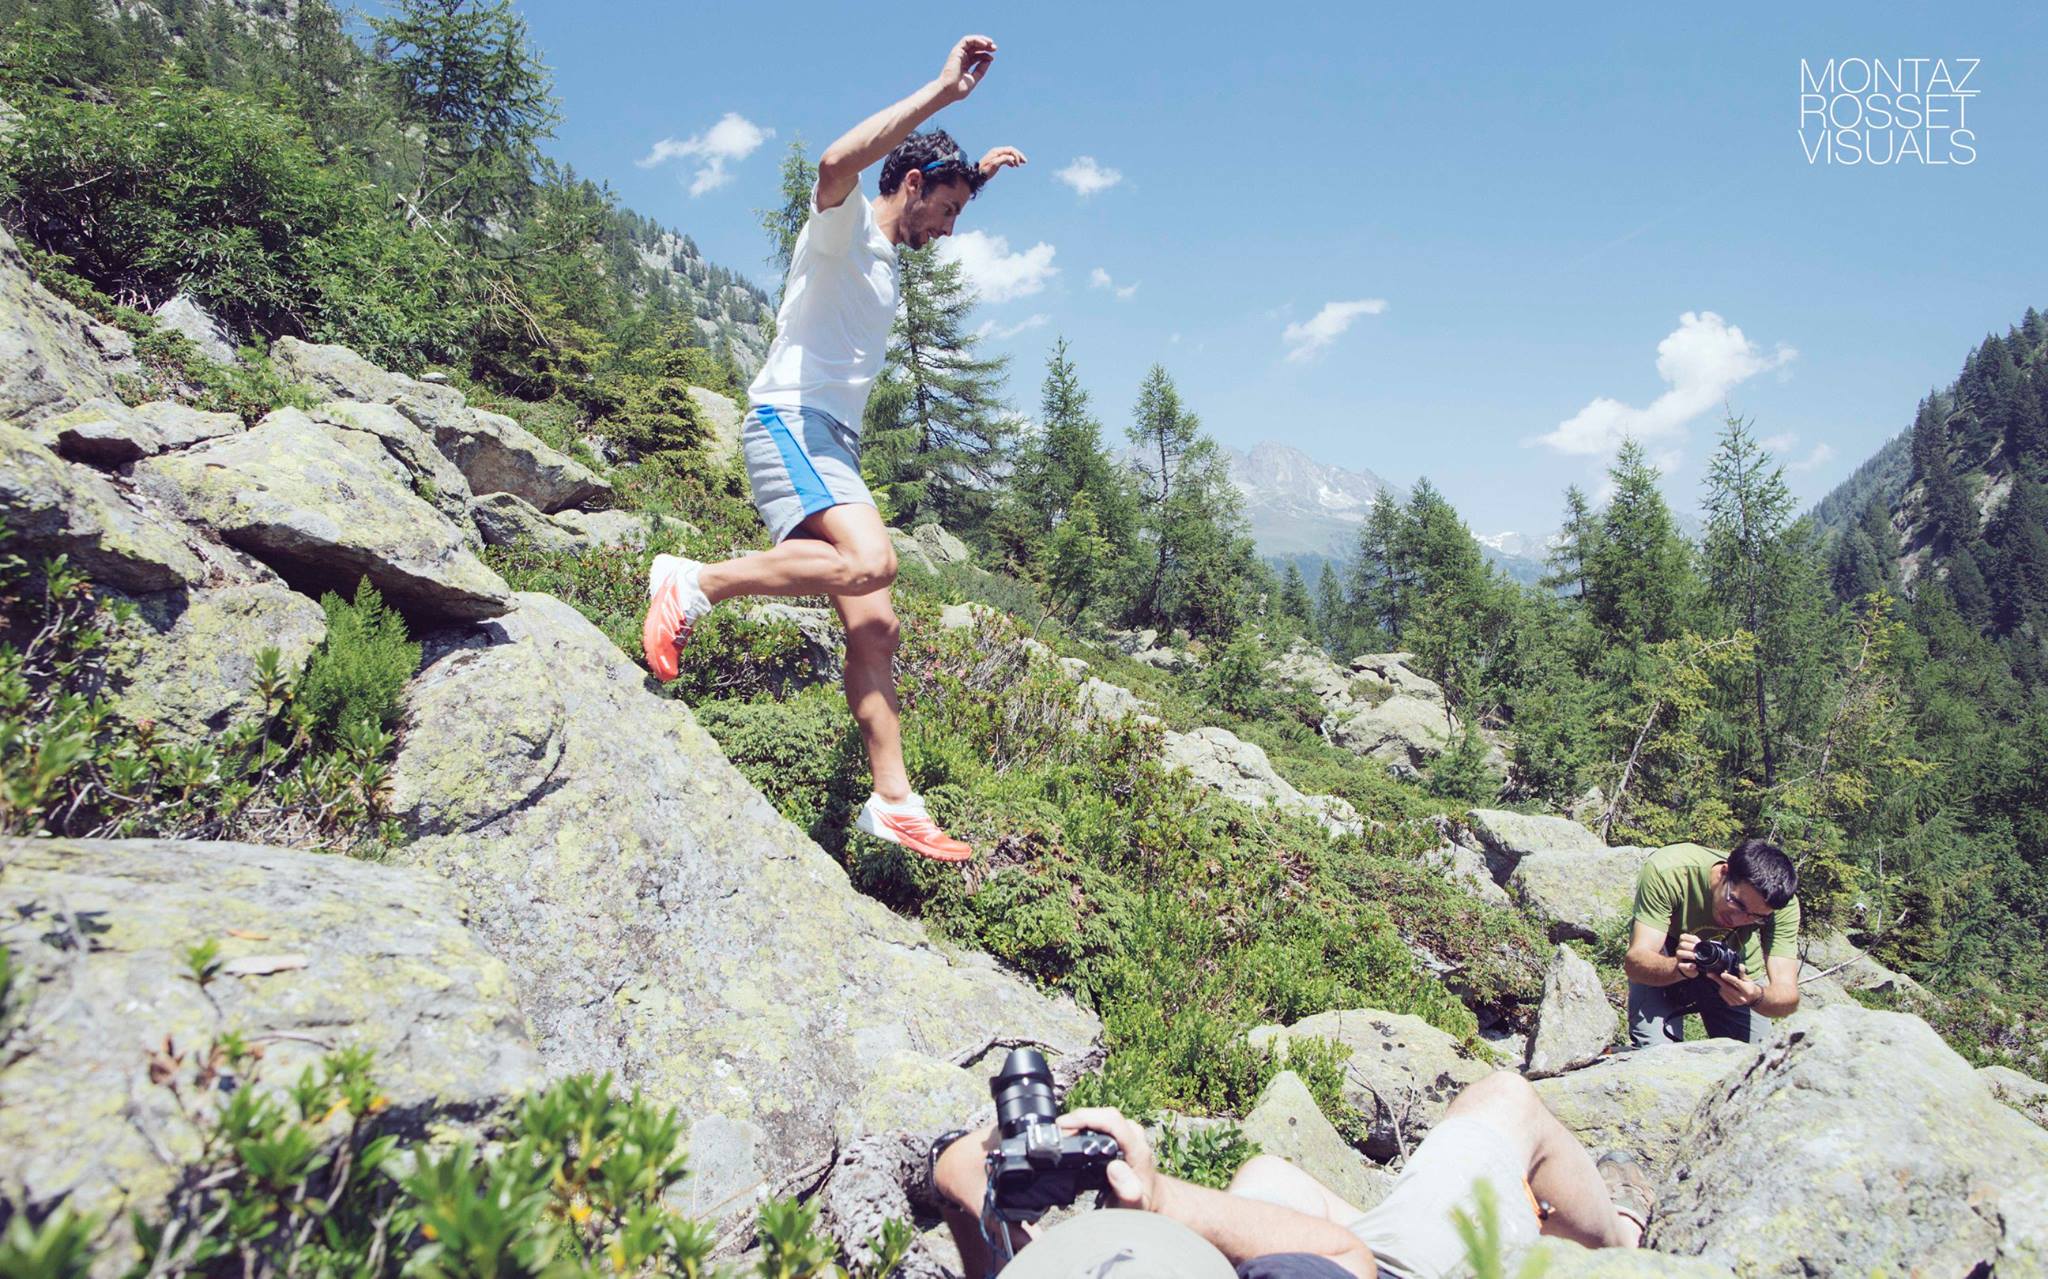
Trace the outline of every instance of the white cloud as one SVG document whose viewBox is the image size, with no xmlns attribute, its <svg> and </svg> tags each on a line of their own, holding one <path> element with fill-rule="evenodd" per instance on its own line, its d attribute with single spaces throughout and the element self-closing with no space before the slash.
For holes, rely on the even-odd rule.
<svg viewBox="0 0 2048 1279">
<path fill-rule="evenodd" d="M 1007 326 L 998 326 L 994 320 L 986 320 L 974 330 L 975 338 L 993 338 L 1004 340 L 1015 337 L 1024 332 L 1044 326 L 1049 323 L 1049 315 L 1044 313 L 1034 313 L 1016 324 Z"/>
<path fill-rule="evenodd" d="M 1119 299 L 1128 300 L 1138 291 L 1139 286 L 1136 282 L 1126 285 L 1116 285 L 1110 275 L 1105 269 L 1098 266 L 1092 269 L 1090 277 L 1090 287 L 1111 289 Z"/>
<path fill-rule="evenodd" d="M 733 177 L 726 166 L 744 159 L 774 135 L 774 130 L 762 128 L 737 113 L 728 112 L 713 126 L 686 139 L 665 138 L 655 144 L 646 157 L 636 162 L 639 167 L 653 167 L 675 158 L 694 158 L 701 161 L 690 183 L 689 195 L 696 197 L 729 183 Z"/>
<path fill-rule="evenodd" d="M 1613 454 L 1627 438 L 1645 441 L 1683 436 L 1688 423 L 1724 400 L 1729 391 L 1755 374 L 1782 367 L 1797 357 L 1797 351 L 1782 343 L 1768 355 L 1715 312 L 1684 312 L 1676 329 L 1659 342 L 1656 369 L 1668 389 L 1645 407 L 1638 408 L 1608 397 L 1596 397 L 1569 419 L 1535 441 L 1567 454 L 1605 456 Z"/>
<path fill-rule="evenodd" d="M 1797 442 L 1798 436 L 1794 433 L 1783 433 L 1764 438 L 1760 441 L 1761 447 L 1775 457 L 1782 457 L 1790 453 Z"/>
<path fill-rule="evenodd" d="M 1374 298 L 1327 303 L 1307 322 L 1288 323 L 1281 337 L 1289 348 L 1285 358 L 1290 362 L 1305 362 L 1321 352 L 1345 332 L 1360 315 L 1384 313 L 1388 305 L 1385 299 Z"/>
<path fill-rule="evenodd" d="M 1066 167 L 1055 173 L 1056 179 L 1068 185 L 1083 197 L 1091 196 L 1120 184 L 1124 176 L 1118 170 L 1101 166 L 1093 157 L 1084 155 L 1077 158 Z"/>
<path fill-rule="evenodd" d="M 1825 442 L 1819 442 L 1814 445 L 1806 458 L 1787 464 L 1786 469 L 1795 472 L 1802 472 L 1816 469 L 1830 462 L 1836 456 L 1833 447 Z"/>
<path fill-rule="evenodd" d="M 1056 248 L 1041 241 L 1025 251 L 1012 252 L 1005 237 L 977 230 L 954 235 L 941 240 L 938 252 L 942 260 L 958 263 L 968 284 L 982 303 L 997 303 L 1038 293 L 1058 270 L 1053 264 Z"/>
</svg>

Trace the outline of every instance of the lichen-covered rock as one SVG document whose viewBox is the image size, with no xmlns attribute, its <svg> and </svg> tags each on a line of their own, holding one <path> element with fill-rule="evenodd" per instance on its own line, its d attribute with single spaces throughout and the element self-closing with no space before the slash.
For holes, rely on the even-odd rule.
<svg viewBox="0 0 2048 1279">
<path fill-rule="evenodd" d="M 1675 1256 L 1645 1248 L 1612 1248 L 1590 1249 L 1561 1237 L 1545 1236 L 1528 1248 L 1507 1258 L 1506 1274 L 1539 1273 L 1563 1279 L 1736 1279 L 1729 1267 L 1697 1258 Z M 1541 1267 L 1541 1271 L 1523 1271 L 1524 1265 Z"/>
<path fill-rule="evenodd" d="M 558 511 L 550 517 L 576 540 L 575 549 L 580 550 L 613 547 L 644 547 L 648 542 L 658 517 L 651 517 L 644 512 L 624 510 L 586 511 L 570 508 Z M 666 526 L 693 534 L 696 528 L 685 521 L 666 521 Z"/>
<path fill-rule="evenodd" d="M 2039 1275 L 2048 1272 L 2048 1134 L 1999 1102 L 1966 1062 L 1917 1017 L 1845 1006 L 1828 1009 L 1780 1030 L 1712 1089 L 1696 1110 L 1680 1145 L 1680 1158 L 1665 1173 L 1650 1241 L 1660 1250 L 1703 1257 L 1749 1275 Z"/>
<path fill-rule="evenodd" d="M 483 542 L 471 509 L 472 493 L 466 477 L 433 443 L 427 432 L 392 405 L 339 400 L 319 404 L 308 414 L 316 421 L 374 435 L 406 472 L 411 489 L 459 528 L 476 546 Z"/>
<path fill-rule="evenodd" d="M 15 241 L 0 227 L 0 424 L 28 428 L 98 397 L 117 399 L 120 378 L 140 375 L 131 340 L 123 331 L 100 323 L 34 282 Z"/>
<path fill-rule="evenodd" d="M 2048 1084 L 2008 1067 L 1995 1065 L 1980 1068 L 1976 1073 L 1996 1098 L 2044 1128 L 2048 1128 Z"/>
<path fill-rule="evenodd" d="M 936 522 L 928 522 L 916 526 L 912 531 L 913 538 L 924 550 L 929 559 L 935 564 L 964 563 L 969 559 L 969 553 L 963 542 Z"/>
<path fill-rule="evenodd" d="M 1299 639 L 1269 665 L 1269 670 L 1315 695 L 1327 708 L 1323 731 L 1332 743 L 1385 764 L 1397 776 L 1415 778 L 1429 761 L 1448 747 L 1460 726 L 1448 709 L 1440 686 L 1411 669 L 1412 655 L 1405 653 L 1366 654 L 1355 659 L 1349 669 L 1341 668 L 1321 650 Z"/>
<path fill-rule="evenodd" d="M 1526 1069 L 1531 1078 L 1560 1074 L 1597 1060 L 1613 1042 L 1620 1017 L 1608 999 L 1596 968 L 1565 944 L 1559 943 L 1545 972 L 1536 1028 Z"/>
<path fill-rule="evenodd" d="M 1396 776 L 1414 780 L 1429 762 L 1448 748 L 1458 727 L 1456 719 L 1440 704 L 1414 697 L 1395 695 L 1375 703 L 1359 703 L 1328 721 L 1329 740 L 1346 750 L 1381 761 Z"/>
<path fill-rule="evenodd" d="M 499 615 L 510 603 L 504 580 L 477 559 L 462 531 L 415 494 L 410 476 L 374 434 L 315 421 L 295 409 L 273 411 L 254 429 L 135 464 L 136 480 L 219 533 L 224 540 L 256 556 L 308 594 L 331 588 L 350 595 L 358 578 L 365 575 L 390 603 L 417 619 L 476 620 Z"/>
<path fill-rule="evenodd" d="M 1 1061 L 26 1051 L 0 1071 L 0 1197 L 43 1206 L 67 1195 L 73 1208 L 102 1211 L 112 1225 L 101 1255 L 106 1273 L 118 1273 L 129 1258 L 127 1205 L 146 1210 L 159 1200 L 198 1145 L 169 1091 L 149 1082 L 149 1057 L 169 1043 L 177 1054 L 204 1053 L 212 1038 L 234 1030 L 263 1047 L 262 1080 L 286 1086 L 328 1050 L 359 1046 L 375 1053 L 375 1076 L 392 1102 L 387 1120 L 411 1128 L 483 1118 L 541 1079 L 506 968 L 470 935 L 456 894 L 429 874 L 342 858 L 231 842 L 0 840 L 0 941 L 25 970 L 25 1016 Z M 227 967 L 203 989 L 190 978 L 185 949 L 216 941 Z M 304 959 L 303 967 L 237 977 L 234 963 L 266 956 Z"/>
<path fill-rule="evenodd" d="M 992 1105 L 986 1076 L 912 1050 L 899 1050 L 884 1055 L 857 1094 L 840 1106 L 832 1121 L 835 1137 L 842 1149 L 861 1136 L 901 1131 L 933 1137 L 943 1132 L 966 1125 L 970 1117 Z"/>
<path fill-rule="evenodd" d="M 888 531 L 892 545 L 897 555 L 899 569 L 913 569 L 928 573 L 936 571 L 936 566 L 923 547 L 910 532 L 891 526 Z"/>
<path fill-rule="evenodd" d="M 1592 941 L 1630 916 L 1636 878 L 1641 866 L 1654 850 L 1625 846 L 1590 850 L 1547 850 L 1531 853 L 1518 860 L 1506 886 L 1522 910 L 1547 930 L 1552 941 L 1571 939 Z"/>
<path fill-rule="evenodd" d="M 739 453 L 743 413 L 730 397 L 718 391 L 692 386 L 687 389 L 699 421 L 705 428 L 705 454 L 715 463 L 724 463 L 736 458 Z"/>
<path fill-rule="evenodd" d="M 256 659 L 262 648 L 277 647 L 285 676 L 296 677 L 326 634 L 325 614 L 319 604 L 273 578 L 136 597 L 137 622 L 111 644 L 108 666 L 118 689 L 112 699 L 114 711 L 129 723 L 153 721 L 160 737 L 169 742 L 201 742 L 262 709 L 256 689 Z"/>
<path fill-rule="evenodd" d="M 1124 687 L 1090 676 L 1082 681 L 1076 695 L 1080 713 L 1077 718 L 1083 725 L 1094 726 L 1113 724 L 1128 718 L 1136 718 L 1141 722 L 1159 723 L 1155 705 L 1140 698 Z"/>
<path fill-rule="evenodd" d="M 157 308 L 153 315 L 159 325 L 183 336 L 193 343 L 203 355 L 219 363 L 232 365 L 240 362 L 234 335 L 200 303 L 189 294 L 181 291 Z"/>
<path fill-rule="evenodd" d="M 1393 1176 L 1369 1162 L 1351 1147 L 1323 1113 L 1301 1078 L 1293 1071 L 1281 1071 L 1267 1085 L 1239 1126 L 1246 1137 L 1258 1144 L 1262 1153 L 1277 1156 L 1310 1174 L 1356 1208 L 1369 1210 L 1385 1198 L 1393 1185 Z"/>
<path fill-rule="evenodd" d="M 511 491 L 545 512 L 585 503 L 610 492 L 610 485 L 583 465 L 540 442 L 510 417 L 470 408 L 458 390 L 384 370 L 344 346 L 310 344 L 285 336 L 272 345 L 272 358 L 283 373 L 341 400 L 392 405 L 423 430 L 464 476 L 472 493 Z"/>
<path fill-rule="evenodd" d="M 1445 878 L 1479 899 L 1500 907 L 1509 907 L 1512 903 L 1507 893 L 1493 878 L 1486 858 L 1476 850 L 1453 841 L 1422 855 L 1424 863 L 1442 872 Z"/>
<path fill-rule="evenodd" d="M 403 855 L 448 877 L 471 898 L 486 942 L 514 969 L 542 1056 L 553 1071 L 606 1070 L 692 1119 L 686 1207 L 730 1221 L 746 1216 L 757 1193 L 794 1182 L 830 1145 L 839 1112 L 909 1051 L 985 1073 L 977 1058 L 995 1037 L 1040 1041 L 1065 1082 L 1098 1059 L 1096 1020 L 1069 1001 L 1044 996 L 982 956 L 955 954 L 850 885 L 841 867 L 776 813 L 730 764 L 683 704 L 656 695 L 643 672 L 573 608 L 549 596 L 519 594 L 513 611 L 483 632 L 428 634 L 426 667 L 409 688 L 390 805 L 418 838 Z"/>
<path fill-rule="evenodd" d="M 0 424 L 0 522 L 11 532 L 9 551 L 33 559 L 64 554 L 96 584 L 128 591 L 160 591 L 203 581 L 208 574 L 188 528 L 89 468 L 66 462 L 19 428 Z"/>
<path fill-rule="evenodd" d="M 1360 1111 L 1368 1128 L 1363 1150 L 1371 1157 L 1385 1162 L 1412 1150 L 1441 1117 L 1449 1103 L 1463 1087 L 1492 1072 L 1490 1066 L 1463 1053 L 1452 1036 L 1411 1015 L 1368 1009 L 1321 1012 L 1286 1027 L 1257 1027 L 1248 1034 L 1249 1044 L 1283 1050 L 1290 1040 L 1307 1037 L 1329 1039 L 1348 1051 L 1343 1088 L 1346 1100 Z"/>
<path fill-rule="evenodd" d="M 1817 972 L 1830 974 L 1845 990 L 1884 994 L 1919 992 L 1922 988 L 1918 982 L 1879 963 L 1840 933 L 1829 932 L 1810 935 L 1801 934 L 1801 950 L 1804 961 Z"/>
<path fill-rule="evenodd" d="M 1574 820 L 1562 817 L 1519 813 L 1507 810 L 1476 808 L 1467 813 L 1467 824 L 1493 867 L 1496 879 L 1504 881 L 1521 858 L 1532 853 L 1549 851 L 1598 852 L 1607 846 L 1593 830 Z"/>
<path fill-rule="evenodd" d="M 571 509 L 548 515 L 512 493 L 496 492 L 477 496 L 469 503 L 469 512 L 487 545 L 509 546 L 524 542 L 539 551 L 551 553 L 576 553 L 611 546 L 645 546 L 650 533 L 650 518 L 643 513 L 623 511 L 584 512 Z"/>
<path fill-rule="evenodd" d="M 845 662 L 844 631 L 834 610 L 826 607 L 794 605 L 777 601 L 763 601 L 747 605 L 745 615 L 755 621 L 788 623 L 801 634 L 808 671 L 808 684 L 835 684 L 842 678 Z"/>
<path fill-rule="evenodd" d="M 1653 1173 L 1673 1163 L 1695 1108 L 1712 1087 L 1751 1056 L 1752 1046 L 1730 1040 L 1704 1040 L 1679 1044 L 1665 1044 L 1611 1055 L 1568 1074 L 1536 1081 L 1535 1088 L 1553 1114 L 1592 1151 L 1623 1150 L 1633 1154 Z"/>
<path fill-rule="evenodd" d="M 1185 768 L 1194 782 L 1253 807 L 1271 806 L 1305 811 L 1317 817 L 1332 834 L 1362 832 L 1362 820 L 1354 807 L 1338 796 L 1305 796 L 1276 772 L 1262 748 L 1220 727 L 1206 726 L 1185 734 L 1168 731 L 1163 735 L 1162 760 L 1170 767 Z"/>
<path fill-rule="evenodd" d="M 156 401 L 132 408 L 118 401 L 95 398 L 68 412 L 46 420 L 35 432 L 37 438 L 67 458 L 97 466 L 113 466 L 243 429 L 242 420 L 234 414 L 205 412 L 174 401 Z"/>
</svg>

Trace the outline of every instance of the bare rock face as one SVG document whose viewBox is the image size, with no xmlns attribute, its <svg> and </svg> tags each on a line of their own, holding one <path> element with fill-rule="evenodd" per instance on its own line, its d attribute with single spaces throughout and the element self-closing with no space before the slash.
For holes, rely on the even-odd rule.
<svg viewBox="0 0 2048 1279">
<path fill-rule="evenodd" d="M 1560 1074 L 1598 1060 L 1613 1041 L 1619 1024 L 1619 1016 L 1608 1000 L 1597 970 L 1568 946 L 1558 943 L 1545 973 L 1536 1029 L 1526 1069 L 1531 1078 Z"/>
<path fill-rule="evenodd" d="M 199 302 L 188 294 L 180 292 L 156 309 L 153 316 L 159 324 L 186 337 L 207 357 L 221 364 L 237 364 L 239 358 L 233 334 Z"/>
<path fill-rule="evenodd" d="M 1349 1050 L 1343 1089 L 1346 1100 L 1359 1110 L 1369 1126 L 1363 1149 L 1372 1158 L 1386 1162 L 1410 1151 L 1442 1117 L 1450 1101 L 1467 1085 L 1493 1072 L 1490 1066 L 1463 1053 L 1452 1036 L 1411 1015 L 1367 1009 L 1322 1012 L 1287 1026 L 1256 1027 L 1247 1037 L 1252 1046 L 1282 1049 L 1292 1038 L 1313 1037 L 1330 1040 Z"/>
<path fill-rule="evenodd" d="M 98 466 L 113 466 L 241 430 L 244 424 L 237 415 L 201 411 L 174 401 L 158 401 L 132 408 L 113 400 L 96 398 L 71 411 L 46 420 L 36 433 L 66 458 Z"/>
<path fill-rule="evenodd" d="M 1571 939 L 1592 941 L 1630 915 L 1637 872 L 1654 850 L 1623 846 L 1590 851 L 1551 849 L 1521 857 L 1507 883 L 1508 892 L 1531 919 L 1546 928 L 1552 941 Z"/>
<path fill-rule="evenodd" d="M 268 575 L 261 579 L 136 597 L 137 623 L 111 645 L 108 666 L 119 688 L 112 700 L 114 711 L 128 723 L 153 722 L 160 738 L 173 742 L 200 742 L 257 712 L 256 658 L 268 646 L 278 649 L 281 669 L 291 677 L 301 672 L 326 633 L 326 615 L 319 604 Z"/>
<path fill-rule="evenodd" d="M 283 373 L 340 399 L 392 406 L 425 431 L 439 451 L 463 474 L 472 493 L 513 492 L 542 511 L 552 512 L 570 506 L 583 505 L 610 492 L 610 484 L 573 459 L 545 445 L 508 416 L 470 408 L 461 393 L 452 387 L 419 381 L 380 368 L 344 346 L 308 344 L 287 336 L 275 342 L 271 355 Z"/>
<path fill-rule="evenodd" d="M 1276 772 L 1262 748 L 1220 727 L 1207 726 L 1185 734 L 1169 731 L 1163 737 L 1162 757 L 1167 766 L 1185 768 L 1194 782 L 1215 790 L 1232 799 L 1258 808 L 1269 805 L 1312 813 L 1332 834 L 1362 833 L 1363 821 L 1352 804 L 1338 796 L 1305 796 Z"/>
<path fill-rule="evenodd" d="M 1274 673 L 1301 686 L 1323 702 L 1328 711 L 1323 732 L 1334 744 L 1385 764 L 1397 777 L 1418 778 L 1422 768 L 1450 745 L 1461 726 L 1447 707 L 1441 687 L 1412 669 L 1413 656 L 1406 653 L 1365 654 L 1354 659 L 1349 669 L 1341 668 L 1315 647 L 1299 641 L 1269 665 Z"/>
<path fill-rule="evenodd" d="M 273 411 L 254 429 L 135 464 L 136 481 L 310 593 L 331 588 L 350 595 L 358 577 L 366 576 L 387 600 L 413 618 L 470 621 L 497 615 L 509 606 L 509 591 L 502 579 L 477 558 L 462 531 L 415 493 L 411 477 L 376 435 L 317 422 L 295 409 Z"/>
<path fill-rule="evenodd" d="M 739 453 L 743 413 L 729 396 L 713 390 L 693 386 L 687 389 L 699 421 L 706 429 L 705 453 L 717 464 L 735 460 Z"/>
<path fill-rule="evenodd" d="M 375 1076 L 391 1099 L 387 1122 L 416 1133 L 431 1125 L 464 1125 L 499 1111 L 511 1097 L 543 1081 L 506 969 L 471 935 L 455 891 L 428 873 L 331 856 L 225 842 L 0 839 L 0 941 L 24 970 L 18 989 L 26 1008 L 0 1057 L 0 1197 L 42 1206 L 68 1195 L 72 1208 L 104 1212 L 110 1224 L 97 1273 L 119 1274 L 130 1259 L 128 1207 L 150 1211 L 200 1150 L 172 1095 L 148 1077 L 153 1052 L 204 1053 L 214 1037 L 234 1030 L 262 1045 L 261 1086 L 284 1087 L 331 1049 L 362 1047 L 376 1054 Z M 220 944 L 223 970 L 203 988 L 191 977 L 184 950 L 207 940 Z"/>
<path fill-rule="evenodd" d="M 427 634 L 427 666 L 409 688 L 390 806 L 418 837 L 404 855 L 452 880 L 473 904 L 487 945 L 511 967 L 545 1064 L 552 1072 L 607 1071 L 690 1118 L 691 1179 L 680 1191 L 684 1208 L 730 1222 L 745 1218 L 756 1195 L 813 1179 L 837 1132 L 870 1129 L 956 1066 L 985 1081 L 994 1038 L 1041 1042 L 1064 1085 L 1100 1059 L 1095 1018 L 1067 1000 L 1047 997 L 979 955 L 955 954 L 850 885 L 841 867 L 772 809 L 732 766 L 682 703 L 655 694 L 645 673 L 571 607 L 547 595 L 520 594 L 509 614 L 482 630 Z"/>
<path fill-rule="evenodd" d="M 131 340 L 124 332 L 98 322 L 34 282 L 12 237 L 0 228 L 0 423 L 26 428 L 70 410 L 96 397 L 117 401 L 120 378 L 140 375 Z"/>
<path fill-rule="evenodd" d="M 1654 1175 L 1678 1161 L 1691 1117 L 1708 1091 L 1751 1057 L 1753 1046 L 1729 1040 L 1705 1040 L 1619 1052 L 1561 1076 L 1535 1081 L 1536 1090 L 1552 1113 L 1592 1151 L 1622 1150 L 1631 1153 Z"/>
<path fill-rule="evenodd" d="M 1258 1144 L 1261 1153 L 1278 1156 L 1311 1175 L 1356 1208 L 1369 1210 L 1386 1198 L 1395 1180 L 1388 1172 L 1372 1164 L 1350 1146 L 1322 1112 L 1303 1080 L 1293 1071 L 1281 1071 L 1270 1081 L 1240 1125 L 1245 1136 Z"/>
<path fill-rule="evenodd" d="M 1997 1100 L 1976 1073 L 1920 1018 L 1842 1005 L 1785 1025 L 1701 1100 L 1665 1178 L 1649 1241 L 1657 1248 L 1730 1266 L 1742 1275 L 2033 1275 L 2048 1273 L 2048 1134 Z"/>
<path fill-rule="evenodd" d="M 21 429 L 0 424 L 0 520 L 12 533 L 10 550 L 31 558 L 62 554 L 98 584 L 124 590 L 151 592 L 203 582 L 208 574 L 190 530 L 166 512 L 91 469 L 64 461 Z"/>
<path fill-rule="evenodd" d="M 612 546 L 645 546 L 651 530 L 650 517 L 640 512 L 563 510 L 551 516 L 510 492 L 495 492 L 472 498 L 468 510 L 486 545 L 509 546 L 524 542 L 541 552 L 572 553 Z"/>
</svg>

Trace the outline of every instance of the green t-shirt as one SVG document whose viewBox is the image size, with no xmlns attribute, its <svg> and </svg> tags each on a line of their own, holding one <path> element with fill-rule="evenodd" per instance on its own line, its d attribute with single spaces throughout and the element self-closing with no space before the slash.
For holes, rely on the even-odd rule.
<svg viewBox="0 0 2048 1279">
<path fill-rule="evenodd" d="M 1714 866 L 1726 862 L 1726 855 L 1696 844 L 1684 843 L 1660 849 L 1642 865 L 1635 891 L 1633 911 L 1635 920 L 1668 932 L 1675 921 L 1678 932 L 1689 932 L 1703 939 L 1721 940 L 1741 951 L 1746 975 L 1757 982 L 1768 981 L 1765 957 L 1797 957 L 1799 908 L 1796 896 L 1760 924 L 1748 924 L 1730 931 L 1715 924 L 1711 873 Z"/>
</svg>

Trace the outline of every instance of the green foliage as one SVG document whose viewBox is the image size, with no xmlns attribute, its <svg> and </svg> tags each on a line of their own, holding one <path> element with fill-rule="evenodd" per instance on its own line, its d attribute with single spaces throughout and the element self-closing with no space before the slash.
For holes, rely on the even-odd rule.
<svg viewBox="0 0 2048 1279">
<path fill-rule="evenodd" d="M 98 1218 L 91 1214 L 77 1214 L 64 1207 L 33 1224 L 26 1213 L 17 1213 L 0 1236 L 0 1279 L 87 1279 L 93 1259 L 92 1244 L 101 1227 Z"/>
<path fill-rule="evenodd" d="M 1162 1131 L 1154 1154 L 1160 1171 L 1185 1181 L 1219 1190 L 1225 1189 L 1240 1168 L 1261 1150 L 1259 1145 L 1245 1136 L 1236 1124 L 1223 1122 L 1184 1130 L 1169 1124 Z"/>
<path fill-rule="evenodd" d="M 1258 713 L 1271 700 L 1266 686 L 1265 669 L 1269 656 L 1264 646 L 1253 636 L 1245 635 L 1232 641 L 1212 660 L 1204 674 L 1204 692 L 1209 701 L 1230 714 L 1249 717 Z"/>
<path fill-rule="evenodd" d="M 837 687 L 811 689 L 784 702 L 710 701 L 695 706 L 697 719 L 717 740 L 725 755 L 780 812 L 827 849 L 843 845 L 847 825 L 869 790 L 861 742 Z"/>
<path fill-rule="evenodd" d="M 352 603 L 329 591 L 320 601 L 328 622 L 325 639 L 313 655 L 297 690 L 297 704 L 321 740 L 337 741 L 359 724 L 387 730 L 397 722 L 403 689 L 419 667 L 421 646 L 409 639 L 403 618 L 385 605 L 379 592 L 364 578 L 359 580 Z"/>
<path fill-rule="evenodd" d="M 0 555 L 0 828 L 30 834 L 237 838 L 370 850 L 395 838 L 383 825 L 382 802 L 395 738 L 380 717 L 333 723 L 303 704 L 276 648 L 256 653 L 252 713 L 205 741 L 172 741 L 151 722 L 131 723 L 116 715 L 109 693 L 110 648 L 136 622 L 134 606 L 120 597 L 101 598 L 61 555 L 31 571 L 17 556 Z M 365 658 L 331 631 L 313 665 L 361 676 Z M 415 647 L 399 686 L 418 663 Z M 395 709 L 396 686 L 379 706 Z"/>
</svg>

